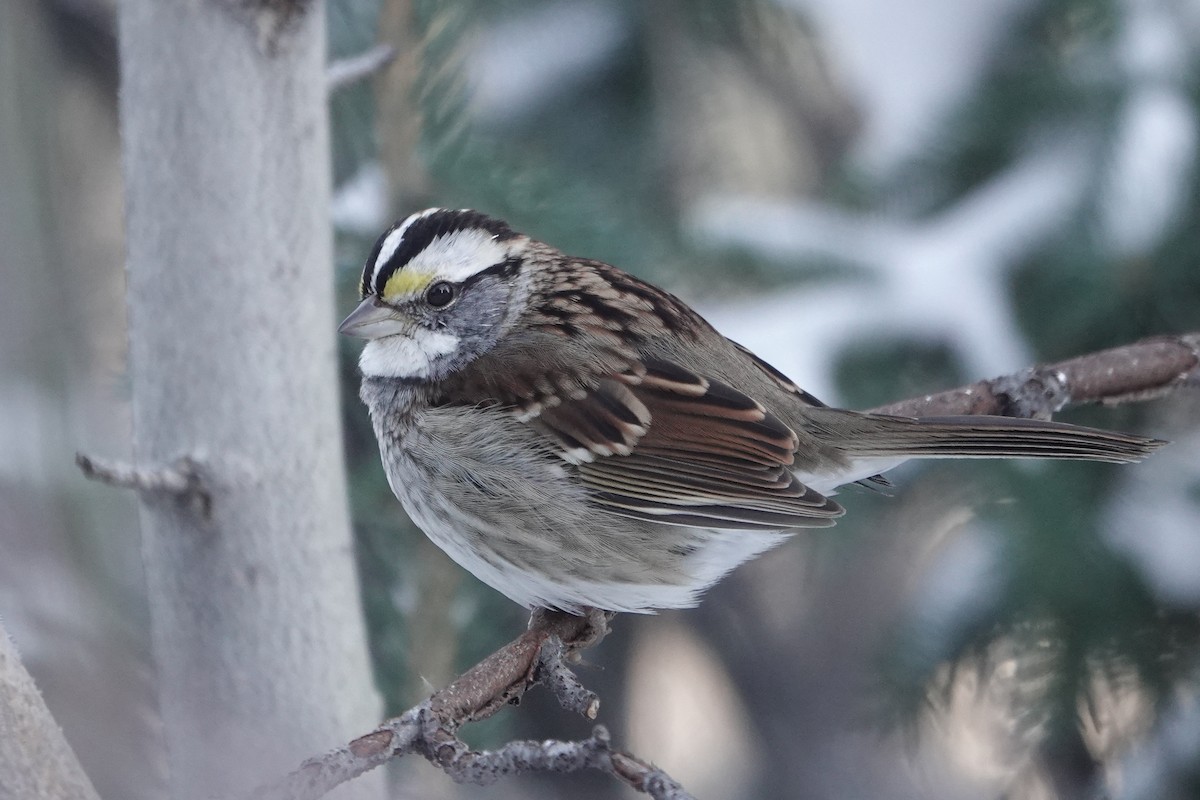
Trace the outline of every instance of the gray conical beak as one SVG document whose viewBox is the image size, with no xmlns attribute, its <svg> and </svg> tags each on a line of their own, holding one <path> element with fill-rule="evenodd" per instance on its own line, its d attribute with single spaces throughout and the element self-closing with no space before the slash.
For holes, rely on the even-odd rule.
<svg viewBox="0 0 1200 800">
<path fill-rule="evenodd" d="M 407 326 L 394 308 L 384 304 L 375 296 L 368 296 L 342 322 L 337 329 L 339 333 L 369 340 L 404 333 Z"/>
</svg>

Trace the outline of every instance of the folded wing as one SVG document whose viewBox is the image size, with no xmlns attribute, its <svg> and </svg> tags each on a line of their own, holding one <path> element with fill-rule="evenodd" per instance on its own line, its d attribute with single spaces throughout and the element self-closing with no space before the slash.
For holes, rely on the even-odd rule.
<svg viewBox="0 0 1200 800">
<path fill-rule="evenodd" d="M 668 524 L 738 529 L 775 530 L 784 528 L 829 526 L 844 512 L 838 504 L 796 481 L 791 469 L 798 442 L 794 432 L 755 400 L 721 382 L 695 374 L 667 361 L 647 360 L 641 368 L 605 378 L 583 396 L 546 407 L 528 422 L 542 430 L 564 459 L 575 464 L 596 505 L 618 514 Z"/>
</svg>

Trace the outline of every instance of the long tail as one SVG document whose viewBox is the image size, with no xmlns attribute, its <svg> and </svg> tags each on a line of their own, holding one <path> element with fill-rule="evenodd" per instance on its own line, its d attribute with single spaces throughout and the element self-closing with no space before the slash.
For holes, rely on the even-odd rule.
<svg viewBox="0 0 1200 800">
<path fill-rule="evenodd" d="M 1126 463 L 1138 461 L 1168 443 L 1162 440 L 1057 422 L 993 416 L 953 416 L 914 418 L 867 414 L 820 407 L 806 411 L 807 431 L 852 458 L 937 458 L 941 457 L 1010 458 L 1047 458 Z"/>
</svg>

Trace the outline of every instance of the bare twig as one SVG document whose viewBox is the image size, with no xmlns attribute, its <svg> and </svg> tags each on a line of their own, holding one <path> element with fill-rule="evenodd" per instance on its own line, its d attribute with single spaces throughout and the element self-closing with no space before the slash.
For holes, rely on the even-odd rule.
<svg viewBox="0 0 1200 800">
<path fill-rule="evenodd" d="M 536 678 L 547 685 L 555 695 L 562 707 L 593 720 L 597 718 L 600 702 L 597 695 L 583 686 L 576 675 L 567 667 L 564 659 L 566 648 L 558 637 L 552 635 L 542 646 L 536 669 Z"/>
<path fill-rule="evenodd" d="M 274 783 L 260 787 L 248 796 L 248 800 L 317 800 L 337 787 L 392 759 L 415 751 L 417 741 L 422 733 L 422 717 L 429 712 L 430 700 L 423 703 L 388 721 L 372 732 L 352 741 L 348 744 L 306 761 L 297 769 Z"/>
<path fill-rule="evenodd" d="M 649 795 L 657 800 L 689 800 L 692 796 L 677 782 L 662 770 L 627 753 L 612 753 L 612 761 L 615 774 L 632 787 Z"/>
<path fill-rule="evenodd" d="M 331 94 L 368 78 L 380 72 L 394 61 L 398 53 L 397 49 L 389 44 L 379 44 L 359 54 L 334 61 L 329 64 L 326 71 L 327 89 Z"/>
<path fill-rule="evenodd" d="M 76 453 L 76 463 L 86 478 L 115 487 L 132 489 L 139 492 L 168 495 L 194 500 L 198 505 L 200 513 L 205 517 L 210 516 L 212 499 L 204 483 L 201 466 L 193 457 L 185 456 L 175 460 L 172 464 L 154 467 L 140 467 L 120 462 L 97 459 L 81 453 Z"/>
<path fill-rule="evenodd" d="M 608 732 L 601 726 L 596 726 L 591 737 L 578 741 L 512 741 L 493 751 L 472 751 L 459 739 L 452 737 L 434 746 L 429 757 L 457 782 L 484 786 L 492 784 L 502 777 L 538 771 L 562 773 L 571 773 L 591 768 L 612 772 Z M 445 735 L 435 724 L 428 738 L 431 743 L 436 743 L 438 734 Z"/>
<path fill-rule="evenodd" d="M 502 777 L 530 772 L 570 773 L 587 769 L 594 769 L 614 775 L 636 790 L 646 793 L 656 800 L 692 800 L 692 796 L 663 771 L 626 753 L 612 751 L 610 736 L 606 728 L 597 725 L 588 739 L 577 741 L 516 741 L 507 743 L 495 751 L 471 752 L 461 740 L 455 739 L 436 756 L 426 756 L 440 765 L 456 782 L 489 785 Z"/>
<path fill-rule="evenodd" d="M 1010 376 L 977 382 L 971 385 L 875 408 L 873 412 L 909 416 L 928 416 L 966 414 L 986 414 L 1027 417 L 1046 417 L 1066 406 L 1097 403 L 1117 405 L 1156 398 L 1182 387 L 1200 387 L 1200 332 L 1156 338 L 1025 370 Z"/>
<path fill-rule="evenodd" d="M 564 773 L 590 769 L 606 772 L 658 800 L 687 800 L 690 796 L 665 772 L 630 754 L 611 750 L 609 734 L 599 725 L 587 740 L 513 741 L 494 751 L 473 751 L 456 735 L 460 725 L 487 717 L 522 696 L 532 686 L 545 680 L 565 707 L 594 720 L 600 702 L 566 666 L 567 656 L 602 639 L 607 627 L 597 628 L 590 618 L 542 610 L 533 617 L 531 628 L 463 674 L 446 688 L 372 732 L 326 754 L 310 760 L 278 782 L 257 789 L 250 800 L 317 800 L 337 786 L 395 757 L 416 753 L 441 767 L 456 781 L 487 785 L 504 776 L 534 771 Z"/>
<path fill-rule="evenodd" d="M 536 680 L 536 667 L 541 647 L 552 635 L 564 642 L 569 649 L 577 646 L 578 639 L 588 631 L 586 619 L 556 612 L 541 615 L 536 625 L 470 669 L 444 689 L 434 694 L 430 701 L 432 710 L 442 719 L 464 722 L 480 720 L 492 715 L 505 705 L 518 699 Z"/>
</svg>

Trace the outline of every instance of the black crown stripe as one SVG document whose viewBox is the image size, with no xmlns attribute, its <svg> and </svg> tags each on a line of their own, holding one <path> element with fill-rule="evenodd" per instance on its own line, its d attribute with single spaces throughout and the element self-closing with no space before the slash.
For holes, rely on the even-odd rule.
<svg viewBox="0 0 1200 800">
<path fill-rule="evenodd" d="M 433 242 L 436 238 L 462 230 L 477 229 L 486 231 L 501 241 L 514 238 L 519 235 L 503 221 L 472 210 L 446 210 L 442 209 L 417 219 L 406 229 L 397 249 L 374 277 L 374 292 L 381 293 L 389 278 Z M 377 241 L 365 265 L 360 289 L 364 297 L 371 292 L 372 272 L 386 238 L 407 220 L 402 220 L 393 225 Z"/>
</svg>

